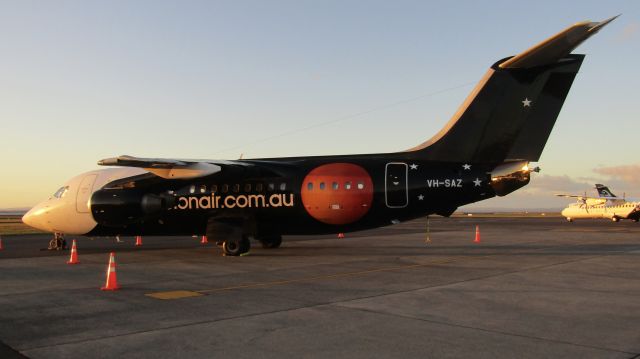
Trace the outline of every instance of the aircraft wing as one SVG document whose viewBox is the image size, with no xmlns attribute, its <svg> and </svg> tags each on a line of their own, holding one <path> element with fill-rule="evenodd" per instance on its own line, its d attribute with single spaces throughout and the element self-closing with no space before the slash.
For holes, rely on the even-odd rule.
<svg viewBox="0 0 640 359">
<path fill-rule="evenodd" d="M 583 199 L 592 198 L 596 198 L 594 197 L 588 197 L 580 195 L 561 194 L 560 194 L 555 194 L 555 196 L 569 198 L 578 198 Z"/>
<path fill-rule="evenodd" d="M 97 165 L 106 166 L 114 166 L 135 167 L 142 168 L 159 176 L 166 179 L 179 179 L 194 178 L 206 176 L 222 171 L 223 167 L 232 165 L 241 166 L 252 166 L 250 164 L 239 161 L 213 160 L 195 160 L 173 159 L 149 158 L 142 158 L 125 155 L 99 160 Z"/>
</svg>

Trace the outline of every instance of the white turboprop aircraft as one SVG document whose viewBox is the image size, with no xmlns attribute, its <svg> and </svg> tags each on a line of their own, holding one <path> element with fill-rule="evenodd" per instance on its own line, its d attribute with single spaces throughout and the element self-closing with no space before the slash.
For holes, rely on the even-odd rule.
<svg viewBox="0 0 640 359">
<path fill-rule="evenodd" d="M 591 197 L 578 195 L 556 194 L 557 196 L 578 199 L 575 203 L 570 204 L 562 210 L 561 215 L 566 217 L 567 221 L 571 222 L 575 219 L 598 218 L 608 218 L 617 223 L 621 219 L 630 219 L 637 223 L 640 218 L 640 201 L 628 201 L 615 195 L 605 186 L 601 184 L 596 184 L 594 188 L 598 191 L 599 197 Z"/>
</svg>

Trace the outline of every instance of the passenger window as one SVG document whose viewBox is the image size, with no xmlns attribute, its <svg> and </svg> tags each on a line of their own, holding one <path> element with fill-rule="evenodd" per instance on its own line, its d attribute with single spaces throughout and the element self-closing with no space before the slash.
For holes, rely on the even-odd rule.
<svg viewBox="0 0 640 359">
<path fill-rule="evenodd" d="M 258 183 L 257 185 L 256 183 L 256 191 L 258 192 L 262 192 L 263 190 L 263 185 L 262 183 Z"/>
<path fill-rule="evenodd" d="M 273 183 L 269 183 L 268 186 L 268 191 L 274 191 L 275 189 L 275 184 Z"/>
<path fill-rule="evenodd" d="M 325 183 L 323 182 L 322 181 L 319 185 L 320 190 L 324 190 L 325 188 Z"/>
<path fill-rule="evenodd" d="M 308 182 L 307 187 L 307 188 L 309 191 L 313 190 L 313 184 L 312 182 Z"/>
<path fill-rule="evenodd" d="M 251 192 L 251 188 L 252 188 L 251 184 L 247 183 L 246 185 L 245 183 L 244 190 L 246 192 Z"/>
<path fill-rule="evenodd" d="M 235 193 L 239 192 L 240 188 L 240 185 L 238 184 L 234 184 L 232 188 L 232 191 Z"/>
<path fill-rule="evenodd" d="M 191 194 L 195 193 L 195 185 L 191 185 L 189 189 L 189 193 L 191 193 Z"/>
<path fill-rule="evenodd" d="M 285 191 L 286 189 L 286 183 L 282 182 L 284 183 L 281 183 L 279 189 L 280 187 L 280 191 Z"/>
<path fill-rule="evenodd" d="M 222 191 L 223 193 L 227 193 L 229 189 L 229 185 L 225 184 L 223 185 L 222 186 Z"/>
<path fill-rule="evenodd" d="M 216 193 L 218 189 L 217 186 L 218 185 L 212 185 L 211 187 L 211 191 L 212 193 Z"/>
<path fill-rule="evenodd" d="M 346 182 L 345 185 L 345 189 L 350 190 L 351 188 L 351 182 Z"/>
<path fill-rule="evenodd" d="M 333 190 L 338 190 L 339 188 L 339 184 L 337 182 L 333 182 L 332 185 Z"/>
<path fill-rule="evenodd" d="M 358 182 L 357 187 L 360 191 L 361 190 L 364 189 L 364 183 L 362 182 Z"/>
<path fill-rule="evenodd" d="M 200 193 L 205 193 L 206 191 L 206 185 L 201 185 L 200 188 Z"/>
</svg>

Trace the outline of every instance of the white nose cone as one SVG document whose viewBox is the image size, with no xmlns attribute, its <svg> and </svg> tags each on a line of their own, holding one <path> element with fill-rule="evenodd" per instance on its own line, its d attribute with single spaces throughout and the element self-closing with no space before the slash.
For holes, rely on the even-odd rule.
<svg viewBox="0 0 640 359">
<path fill-rule="evenodd" d="M 66 203 L 62 201 L 46 201 L 37 205 L 30 210 L 22 217 L 22 221 L 29 226 L 43 231 L 82 235 L 91 231 L 97 224 L 90 213 L 80 213 L 76 211 L 75 203 Z"/>
<path fill-rule="evenodd" d="M 46 225 L 47 221 L 46 220 L 46 209 L 41 204 L 34 207 L 27 212 L 22 218 L 22 222 L 31 227 L 44 231 L 51 231 L 50 227 Z"/>
</svg>

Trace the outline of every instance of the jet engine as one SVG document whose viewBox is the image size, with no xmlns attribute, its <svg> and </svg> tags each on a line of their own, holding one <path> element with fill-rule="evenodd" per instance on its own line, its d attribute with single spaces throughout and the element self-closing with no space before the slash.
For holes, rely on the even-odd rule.
<svg viewBox="0 0 640 359">
<path fill-rule="evenodd" d="M 131 225 L 157 216 L 167 209 L 172 208 L 175 204 L 175 197 L 167 193 L 159 194 L 145 193 L 137 189 L 103 189 L 95 192 L 92 197 L 90 203 L 91 211 L 95 221 L 100 224 L 105 226 L 116 227 Z"/>
</svg>

